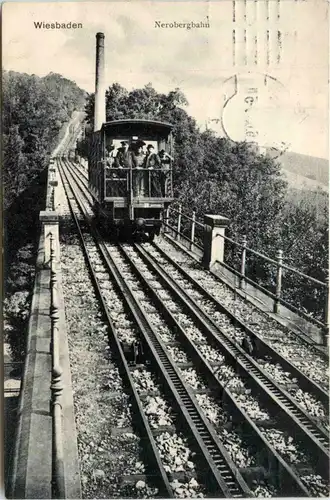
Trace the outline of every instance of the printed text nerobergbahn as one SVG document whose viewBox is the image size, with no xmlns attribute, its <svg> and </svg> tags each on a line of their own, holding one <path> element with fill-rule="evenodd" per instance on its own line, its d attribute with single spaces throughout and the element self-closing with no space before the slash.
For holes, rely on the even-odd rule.
<svg viewBox="0 0 330 500">
<path fill-rule="evenodd" d="M 168 29 L 174 29 L 172 28 L 179 29 L 186 29 L 188 30 L 198 28 L 210 28 L 210 23 L 208 22 L 177 22 L 175 21 L 171 22 L 167 22 L 155 21 L 155 23 L 154 27 L 157 28 Z"/>
</svg>

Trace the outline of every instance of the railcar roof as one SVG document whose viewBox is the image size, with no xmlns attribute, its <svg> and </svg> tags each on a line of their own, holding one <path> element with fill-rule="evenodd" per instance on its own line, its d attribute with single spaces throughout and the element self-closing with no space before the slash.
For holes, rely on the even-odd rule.
<svg viewBox="0 0 330 500">
<path fill-rule="evenodd" d="M 164 132 L 168 132 L 172 131 L 173 125 L 169 123 L 155 120 L 143 119 L 123 119 L 121 120 L 116 120 L 107 122 L 102 125 L 102 130 L 109 132 L 125 129 L 129 127 L 135 130 L 148 128 L 161 133 Z"/>
</svg>

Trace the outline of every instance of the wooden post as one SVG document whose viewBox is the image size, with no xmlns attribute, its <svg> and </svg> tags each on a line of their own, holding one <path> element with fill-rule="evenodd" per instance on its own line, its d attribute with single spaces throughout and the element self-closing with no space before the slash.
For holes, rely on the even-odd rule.
<svg viewBox="0 0 330 500">
<path fill-rule="evenodd" d="M 282 272 L 283 254 L 282 250 L 278 250 L 276 258 L 277 262 L 277 267 L 276 288 L 276 298 L 274 302 L 273 312 L 277 314 L 279 311 L 281 294 L 282 286 Z"/>
<path fill-rule="evenodd" d="M 181 226 L 182 210 L 182 206 L 183 205 L 179 204 L 179 210 L 177 228 L 177 239 L 179 242 L 180 238 Z"/>
<path fill-rule="evenodd" d="M 245 279 L 246 263 L 246 251 L 247 241 L 247 237 L 248 236 L 244 235 L 242 237 L 242 243 L 243 249 L 242 247 L 241 262 L 241 269 L 240 271 L 242 276 L 241 276 L 239 284 L 239 288 L 243 289 L 243 284 L 245 283 Z"/>
<path fill-rule="evenodd" d="M 59 301 L 57 287 L 57 275 L 55 265 L 55 257 L 54 238 L 52 232 L 50 235 L 50 267 L 51 277 L 50 281 L 51 301 L 50 307 L 51 329 L 52 374 L 51 385 L 51 401 L 52 423 L 52 498 L 66 498 L 65 487 L 64 466 L 63 445 L 62 422 L 62 407 L 61 402 L 63 390 L 62 377 L 62 370 L 60 364 L 59 341 Z"/>
<path fill-rule="evenodd" d="M 324 321 L 323 343 L 324 346 L 329 346 L 329 314 L 330 304 L 329 283 L 329 276 L 327 276 L 326 279 L 325 300 Z"/>
<path fill-rule="evenodd" d="M 196 213 L 197 212 L 193 211 L 192 216 L 191 237 L 190 250 L 194 249 L 193 248 L 194 241 L 195 237 L 195 229 Z"/>
</svg>

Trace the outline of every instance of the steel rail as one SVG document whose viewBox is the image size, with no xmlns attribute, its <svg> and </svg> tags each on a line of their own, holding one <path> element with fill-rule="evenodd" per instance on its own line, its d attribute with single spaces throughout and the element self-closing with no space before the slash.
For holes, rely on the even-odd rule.
<svg viewBox="0 0 330 500">
<path fill-rule="evenodd" d="M 130 311 L 144 339 L 153 355 L 159 369 L 159 372 L 171 393 L 177 410 L 182 416 L 188 427 L 208 471 L 209 480 L 213 487 L 216 494 L 236 498 L 251 496 L 250 490 L 225 450 L 220 448 L 214 438 L 214 431 L 199 409 L 197 404 L 167 354 L 152 326 L 142 311 L 131 290 L 112 259 L 103 242 L 98 241 L 98 245 L 109 271 L 113 276 L 116 287 Z M 96 236 L 97 232 L 89 220 Z"/>
<path fill-rule="evenodd" d="M 69 170 L 72 176 L 74 176 L 76 182 L 78 181 L 83 185 L 85 189 L 88 189 L 88 178 L 79 166 L 77 170 L 76 165 L 71 164 L 70 160 L 65 160 L 64 162 L 66 166 Z"/>
<path fill-rule="evenodd" d="M 157 294 L 148 281 L 139 270 L 137 266 L 128 254 L 124 247 L 120 246 L 122 252 L 131 267 L 134 274 L 141 282 L 152 298 L 154 303 L 161 314 L 165 315 L 166 319 L 178 335 L 182 343 L 186 346 L 190 356 L 197 363 L 193 366 L 204 376 L 206 374 L 215 392 L 221 395 L 221 399 L 229 406 L 239 426 L 243 426 L 246 431 L 246 435 L 250 437 L 254 446 L 257 444 L 266 451 L 267 458 L 266 462 L 269 468 L 270 475 L 277 467 L 281 470 L 281 494 L 289 495 L 309 496 L 309 492 L 302 483 L 293 467 L 287 464 L 285 460 L 280 456 L 258 428 L 256 424 L 240 406 L 233 393 L 224 386 L 217 378 L 209 363 L 200 352 L 194 343 L 187 336 L 184 330 L 171 312 Z"/>
<path fill-rule="evenodd" d="M 165 259 L 178 271 L 182 274 L 183 278 L 189 281 L 198 291 L 200 293 L 230 319 L 233 325 L 240 328 L 255 340 L 257 341 L 258 350 L 260 350 L 262 354 L 270 355 L 275 360 L 282 364 L 284 368 L 292 373 L 299 381 L 303 389 L 314 393 L 328 408 L 329 404 L 329 395 L 327 391 L 300 370 L 284 357 L 265 340 L 258 334 L 254 331 L 233 313 L 208 292 L 196 279 L 189 275 L 189 273 L 180 267 L 178 263 L 174 261 L 170 255 L 162 250 L 157 244 L 153 243 L 153 246 L 161 255 Z"/>
<path fill-rule="evenodd" d="M 86 175 L 86 171 L 84 169 L 79 163 L 76 163 L 71 166 L 72 170 L 79 171 L 80 175 L 81 173 L 81 178 L 88 182 L 88 175 Z M 77 166 L 78 165 L 80 166 Z"/>
<path fill-rule="evenodd" d="M 60 173 L 64 189 L 66 193 L 71 214 L 76 226 L 82 246 L 83 251 L 92 279 L 96 292 L 101 302 L 102 308 L 108 323 L 108 337 L 109 341 L 114 348 L 119 361 L 118 366 L 120 372 L 123 378 L 126 382 L 126 385 L 130 394 L 130 399 L 135 411 L 134 414 L 137 418 L 137 424 L 140 435 L 146 436 L 145 443 L 150 456 L 149 463 L 150 470 L 155 478 L 155 482 L 159 488 L 161 494 L 168 498 L 174 498 L 173 492 L 159 454 L 152 431 L 145 415 L 140 397 L 135 387 L 128 364 L 118 338 L 107 306 L 105 301 L 91 261 L 79 222 L 75 214 L 72 206 L 72 202 L 68 194 L 68 186 L 71 191 L 79 207 L 82 211 L 82 205 L 69 182 L 65 172 L 60 170 Z"/>
<path fill-rule="evenodd" d="M 329 459 L 328 440 L 323 431 L 295 402 L 290 395 L 281 389 L 277 383 L 273 381 L 260 366 L 217 325 L 203 312 L 192 298 L 184 291 L 180 285 L 161 268 L 154 258 L 150 257 L 140 245 L 136 245 L 140 254 L 148 264 L 150 269 L 157 273 L 159 278 L 174 294 L 179 301 L 188 311 L 207 336 L 209 341 L 217 346 L 230 361 L 236 369 L 243 373 L 247 380 L 261 395 L 265 396 L 269 405 L 275 415 L 280 416 L 297 434 L 301 438 L 309 444 L 309 452 L 313 453 L 317 470 L 326 477 L 329 473 L 328 468 Z"/>
<path fill-rule="evenodd" d="M 108 251 L 107 260 L 116 283 L 129 307 L 135 320 L 139 327 L 143 339 L 148 346 L 157 364 L 159 372 L 175 400 L 175 404 L 189 428 L 190 432 L 198 446 L 199 452 L 204 458 L 204 462 L 209 469 L 210 479 L 216 486 L 215 493 L 220 493 L 227 497 L 234 497 L 251 496 L 250 490 L 246 484 L 225 450 L 217 441 L 212 427 L 201 412 L 195 399 L 187 387 L 177 369 L 169 357 L 163 344 L 158 337 L 157 333 L 144 312 L 141 308 L 130 287 L 126 282 L 118 267 Z"/>
<path fill-rule="evenodd" d="M 74 179 L 76 183 L 81 185 L 85 188 L 84 189 L 88 190 L 88 178 L 85 177 L 79 170 L 79 174 L 76 170 L 69 160 L 64 160 L 64 163 L 66 167 L 69 171 L 71 175 Z M 81 173 L 81 175 L 79 175 L 80 173 Z"/>
</svg>

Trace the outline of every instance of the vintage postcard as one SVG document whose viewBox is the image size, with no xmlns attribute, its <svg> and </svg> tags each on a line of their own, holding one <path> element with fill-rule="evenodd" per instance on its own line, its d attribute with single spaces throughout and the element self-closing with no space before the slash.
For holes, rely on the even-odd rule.
<svg viewBox="0 0 330 500">
<path fill-rule="evenodd" d="M 329 298 L 328 225 L 329 75 L 328 4 L 327 0 L 111 1 L 103 2 L 9 2 L 2 5 L 2 105 L 4 268 L 3 320 L 4 398 L 4 495 L 8 498 L 112 498 L 329 497 Z"/>
</svg>

